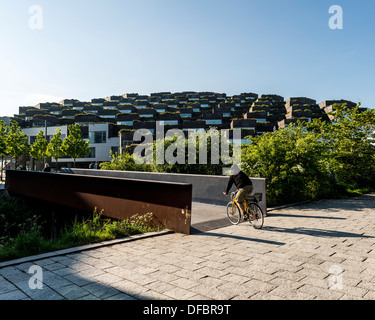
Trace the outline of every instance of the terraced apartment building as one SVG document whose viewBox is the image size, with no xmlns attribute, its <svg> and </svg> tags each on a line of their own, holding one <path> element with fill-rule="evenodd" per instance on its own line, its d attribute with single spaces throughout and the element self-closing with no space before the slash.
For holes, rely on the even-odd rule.
<svg viewBox="0 0 375 320">
<path fill-rule="evenodd" d="M 58 127 L 67 133 L 67 126 L 76 123 L 80 124 L 84 137 L 90 141 L 90 154 L 85 158 L 76 160 L 85 165 L 91 161 L 110 161 L 110 152 L 120 152 L 128 146 L 133 145 L 133 135 L 136 129 L 149 129 L 154 135 L 157 122 L 164 125 L 166 131 L 171 128 L 180 129 L 187 133 L 190 130 L 207 130 L 212 127 L 218 129 L 241 129 L 242 137 L 259 135 L 265 132 L 271 132 L 298 120 L 305 121 L 310 121 L 314 118 L 320 118 L 330 121 L 327 112 L 331 111 L 333 103 L 346 103 L 352 107 L 355 103 L 345 100 L 328 100 L 319 104 L 313 99 L 299 97 L 286 100 L 282 96 L 271 94 L 259 96 L 255 93 L 242 93 L 237 95 L 229 96 L 223 93 L 186 91 L 177 93 L 165 92 L 153 93 L 148 96 L 135 93 L 92 99 L 89 103 L 73 99 L 66 99 L 56 103 L 41 103 L 35 106 L 19 107 L 19 112 L 12 119 L 18 122 L 29 138 L 31 144 L 39 131 L 48 128 L 47 138 L 50 138 Z"/>
</svg>

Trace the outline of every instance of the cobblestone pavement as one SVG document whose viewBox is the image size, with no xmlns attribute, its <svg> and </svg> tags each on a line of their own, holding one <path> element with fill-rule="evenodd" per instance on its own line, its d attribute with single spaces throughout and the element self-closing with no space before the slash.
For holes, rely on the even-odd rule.
<svg viewBox="0 0 375 320">
<path fill-rule="evenodd" d="M 113 299 L 117 300 L 154 299 L 200 300 L 205 299 L 335 299 L 375 299 L 375 193 L 347 200 L 328 200 L 272 211 L 265 221 L 264 230 L 255 230 L 247 223 L 188 236 L 173 233 L 66 255 L 47 258 L 0 269 L 0 299 L 35 299 L 39 300 L 54 299 Z M 31 265 L 40 265 L 42 272 L 42 289 L 30 289 L 37 284 L 28 272 Z"/>
</svg>

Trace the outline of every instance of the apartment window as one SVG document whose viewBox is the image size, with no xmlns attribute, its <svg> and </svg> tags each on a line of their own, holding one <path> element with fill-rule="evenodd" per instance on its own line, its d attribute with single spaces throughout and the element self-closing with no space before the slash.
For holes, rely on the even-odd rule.
<svg viewBox="0 0 375 320">
<path fill-rule="evenodd" d="M 101 118 L 116 118 L 116 115 L 100 115 Z"/>
<path fill-rule="evenodd" d="M 123 143 L 123 147 L 126 148 L 127 146 L 131 146 L 133 143 L 133 141 L 131 140 L 124 140 Z"/>
<path fill-rule="evenodd" d="M 112 146 L 111 149 L 111 153 L 114 154 L 119 154 L 119 147 L 117 146 Z"/>
<path fill-rule="evenodd" d="M 89 125 L 90 122 L 75 122 L 77 123 L 81 126 L 85 126 Z"/>
<path fill-rule="evenodd" d="M 103 106 L 103 109 L 110 110 L 118 109 L 117 108 L 117 106 Z"/>
<path fill-rule="evenodd" d="M 98 112 L 98 110 L 84 110 L 84 113 L 89 114 L 97 114 Z"/>
<path fill-rule="evenodd" d="M 163 120 L 158 122 L 160 123 L 158 124 L 163 125 L 178 125 L 178 120 Z"/>
<path fill-rule="evenodd" d="M 150 118 L 154 116 L 151 114 L 141 114 L 138 116 L 143 117 Z"/>
<path fill-rule="evenodd" d="M 180 114 L 181 118 L 190 118 L 193 116 L 190 114 Z"/>
<path fill-rule="evenodd" d="M 33 125 L 33 127 L 43 127 L 45 126 L 45 122 L 34 122 Z M 47 126 L 50 126 L 51 125 L 50 122 L 47 122 Z"/>
<path fill-rule="evenodd" d="M 255 132 L 255 128 L 253 127 L 237 127 L 237 129 L 246 130 L 254 130 Z"/>
<path fill-rule="evenodd" d="M 257 119 L 256 122 L 259 123 L 265 123 L 266 121 L 266 119 Z"/>
<path fill-rule="evenodd" d="M 86 157 L 87 158 L 95 158 L 96 156 L 96 148 L 94 147 L 90 147 L 90 149 Z"/>
<path fill-rule="evenodd" d="M 230 113 L 223 113 L 223 117 L 230 117 L 231 116 Z"/>
<path fill-rule="evenodd" d="M 91 131 L 89 134 L 89 139 L 91 143 L 106 143 L 106 131 Z"/>
<path fill-rule="evenodd" d="M 201 105 L 202 108 L 206 108 L 210 106 L 207 104 L 201 104 Z"/>
<path fill-rule="evenodd" d="M 157 112 L 160 113 L 166 112 L 166 109 L 156 109 Z"/>
<path fill-rule="evenodd" d="M 183 130 L 183 131 L 198 132 L 205 132 L 207 131 L 203 128 L 186 128 L 184 129 Z"/>
<path fill-rule="evenodd" d="M 132 110 L 119 110 L 120 113 L 129 113 L 127 114 L 131 113 Z"/>
<path fill-rule="evenodd" d="M 222 120 L 220 119 L 216 119 L 218 120 L 205 120 L 205 123 L 209 125 L 213 125 L 222 124 Z"/>
<path fill-rule="evenodd" d="M 118 125 L 122 125 L 133 126 L 133 121 L 118 121 L 117 123 Z"/>
<path fill-rule="evenodd" d="M 200 108 L 193 108 L 193 112 L 200 112 Z"/>
</svg>

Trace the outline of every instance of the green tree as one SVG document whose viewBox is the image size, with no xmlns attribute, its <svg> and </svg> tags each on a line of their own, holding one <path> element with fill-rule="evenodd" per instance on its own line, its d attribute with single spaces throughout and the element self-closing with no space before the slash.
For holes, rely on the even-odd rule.
<svg viewBox="0 0 375 320">
<path fill-rule="evenodd" d="M 37 160 L 40 160 L 45 158 L 48 157 L 47 149 L 48 143 L 45 138 L 43 131 L 42 130 L 37 134 L 36 139 L 33 144 L 32 144 L 29 152 L 32 157 Z"/>
<path fill-rule="evenodd" d="M 48 145 L 47 150 L 48 154 L 56 161 L 56 170 L 58 170 L 58 159 L 59 159 L 65 155 L 62 147 L 63 143 L 63 141 L 61 137 L 61 130 L 59 127 L 55 133 L 53 136 L 53 137 Z"/>
<path fill-rule="evenodd" d="M 112 155 L 111 162 L 102 163 L 100 167 L 106 170 L 145 171 L 172 173 L 197 174 L 208 175 L 221 175 L 223 171 L 223 167 L 228 166 L 233 154 L 233 145 L 228 143 L 227 152 L 222 151 L 223 145 L 221 142 L 221 132 L 215 131 L 202 132 L 192 135 L 187 140 L 182 132 L 174 133 L 169 137 L 155 141 L 151 139 L 145 141 L 137 146 L 131 155 L 125 152 L 120 155 Z"/>
<path fill-rule="evenodd" d="M 329 169 L 329 165 L 324 155 L 327 152 L 325 144 L 321 143 L 321 137 L 319 133 L 307 130 L 301 123 L 288 125 L 285 129 L 280 129 L 275 132 L 264 133 L 263 135 L 252 138 L 252 144 L 243 146 L 242 153 L 242 168 L 249 176 L 266 178 L 267 194 L 267 198 L 269 205 L 293 203 L 309 199 L 317 198 L 328 195 L 332 192 L 331 186 L 334 185 L 334 178 Z"/>
<path fill-rule="evenodd" d="M 123 154 L 118 155 L 117 153 L 113 154 L 112 152 L 111 156 L 112 158 L 110 162 L 104 162 L 100 164 L 100 168 L 103 170 L 108 170 L 131 171 L 135 171 L 148 172 L 152 171 L 152 166 L 147 164 L 138 164 L 134 161 L 134 157 L 128 153 L 126 152 L 121 153 Z"/>
<path fill-rule="evenodd" d="M 154 158 L 153 171 L 158 172 L 192 174 L 215 175 L 221 175 L 223 167 L 222 158 L 220 152 L 220 142 L 221 137 L 219 131 L 210 131 L 206 132 L 200 132 L 188 139 L 175 137 L 167 138 L 154 142 Z M 156 150 L 158 148 L 163 148 L 164 159 L 163 163 L 158 163 Z"/>
<path fill-rule="evenodd" d="M 74 160 L 74 167 L 76 167 L 76 159 L 82 157 L 84 157 L 89 151 L 89 142 L 84 140 L 82 137 L 82 135 L 79 124 L 76 124 L 69 126 L 68 132 L 69 130 L 68 136 L 63 140 L 62 147 L 63 152 Z"/>
<path fill-rule="evenodd" d="M 6 138 L 7 152 L 10 156 L 16 159 L 28 153 L 29 149 L 28 139 L 26 134 L 22 131 L 20 127 L 16 121 L 11 120 L 9 131 Z"/>
<path fill-rule="evenodd" d="M 4 121 L 0 121 L 0 146 L 1 164 L 1 176 L 0 181 L 4 180 L 3 179 L 3 172 L 4 160 L 4 156 L 7 156 L 8 154 L 6 139 L 7 134 L 9 129 Z"/>
<path fill-rule="evenodd" d="M 359 105 L 354 108 L 349 108 L 345 105 L 336 104 L 332 113 L 333 119 L 332 123 L 323 123 L 320 121 L 316 121 L 309 126 L 313 129 L 321 134 L 323 143 L 327 145 L 329 151 L 328 156 L 329 161 L 339 183 L 350 188 L 364 188 L 368 187 L 375 188 L 375 148 L 374 144 L 375 122 L 375 109 L 361 110 Z"/>
</svg>

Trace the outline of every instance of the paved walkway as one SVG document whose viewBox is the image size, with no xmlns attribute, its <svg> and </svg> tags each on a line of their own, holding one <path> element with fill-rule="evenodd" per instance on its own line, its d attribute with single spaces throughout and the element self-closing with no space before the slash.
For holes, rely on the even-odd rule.
<svg viewBox="0 0 375 320">
<path fill-rule="evenodd" d="M 173 233 L 155 237 L 34 261 L 0 269 L 0 299 L 121 299 L 125 300 L 142 299 L 224 299 L 375 299 L 375 193 L 348 200 L 320 201 L 274 211 L 266 218 L 264 230 L 254 230 L 247 222 L 237 226 L 231 226 L 189 236 Z M 41 266 L 43 278 L 42 289 L 29 289 L 37 284 L 28 272 L 31 265 Z"/>
</svg>

